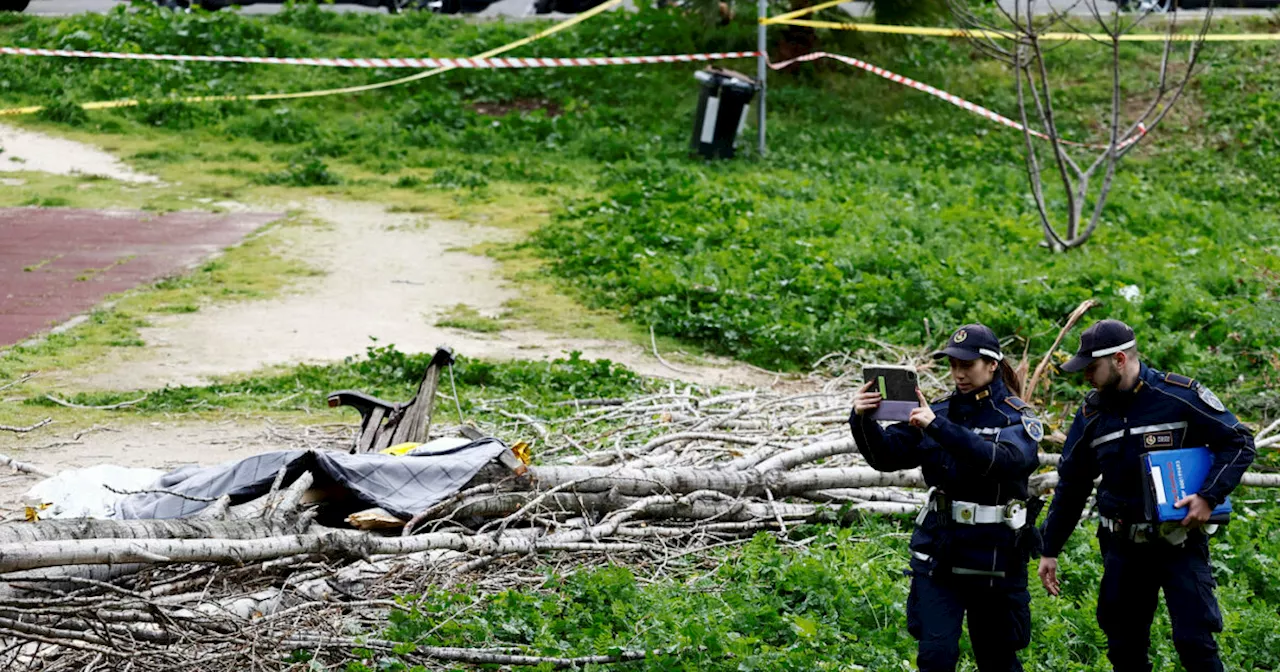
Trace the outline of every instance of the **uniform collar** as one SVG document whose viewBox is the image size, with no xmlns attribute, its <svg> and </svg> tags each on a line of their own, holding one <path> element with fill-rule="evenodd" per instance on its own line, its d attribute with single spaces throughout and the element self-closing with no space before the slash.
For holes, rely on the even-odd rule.
<svg viewBox="0 0 1280 672">
<path fill-rule="evenodd" d="M 991 384 L 965 394 L 956 389 L 949 400 L 952 405 L 960 405 L 975 406 L 985 400 L 995 402 L 1007 395 L 1006 387 L 998 371 Z"/>
</svg>

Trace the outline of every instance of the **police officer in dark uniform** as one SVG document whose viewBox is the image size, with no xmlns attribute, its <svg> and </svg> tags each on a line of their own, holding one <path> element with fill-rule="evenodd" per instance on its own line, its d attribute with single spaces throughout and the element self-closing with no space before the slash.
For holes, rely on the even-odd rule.
<svg viewBox="0 0 1280 672">
<path fill-rule="evenodd" d="M 1078 353 L 1061 368 L 1067 371 L 1083 371 L 1092 388 L 1069 430 L 1059 468 L 1059 482 L 1043 528 L 1044 548 L 1038 574 L 1049 594 L 1058 595 L 1057 556 L 1078 523 L 1097 476 L 1102 475 L 1095 502 L 1100 518 L 1098 537 L 1105 567 L 1097 606 L 1097 619 L 1108 640 L 1108 656 L 1116 672 L 1149 671 L 1150 630 L 1159 591 L 1163 590 L 1172 622 L 1173 642 L 1187 672 L 1223 671 L 1214 636 L 1224 625 L 1215 597 L 1205 525 L 1213 509 L 1235 488 L 1256 454 L 1252 434 L 1229 412 L 1212 392 L 1187 377 L 1155 370 L 1139 362 L 1133 330 L 1120 321 L 1102 320 L 1083 332 Z M 1213 454 L 1213 465 L 1200 492 L 1176 503 L 1188 511 L 1181 524 L 1151 525 L 1146 496 L 1147 478 L 1141 467 L 1141 455 L 1151 450 L 1206 446 Z"/>
<path fill-rule="evenodd" d="M 853 438 L 869 465 L 883 472 L 920 467 L 931 489 L 928 502 L 920 513 L 911 542 L 911 588 L 907 606 L 908 630 L 918 641 L 917 666 L 922 672 L 957 669 L 962 622 L 967 611 L 971 642 L 978 669 L 982 672 L 1022 671 L 1017 652 L 1030 643 L 1030 621 L 1027 567 L 1034 542 L 1037 499 L 1028 507 L 1028 476 L 1038 467 L 1038 443 L 1043 435 L 1042 426 L 1029 405 L 1017 397 L 1020 382 L 1004 358 L 995 334 L 984 325 L 974 324 L 959 328 L 934 358 L 948 358 L 955 391 L 931 405 L 917 392 L 922 406 L 913 410 L 909 421 L 882 427 L 869 416 L 882 400 L 867 384 L 857 392 L 850 422 Z"/>
</svg>

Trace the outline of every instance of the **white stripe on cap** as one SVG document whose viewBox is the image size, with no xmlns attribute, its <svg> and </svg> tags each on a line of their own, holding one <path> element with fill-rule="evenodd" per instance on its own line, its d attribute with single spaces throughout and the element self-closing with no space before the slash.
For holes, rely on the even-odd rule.
<svg viewBox="0 0 1280 672">
<path fill-rule="evenodd" d="M 1126 350 L 1136 345 L 1136 340 L 1131 340 L 1118 346 L 1092 351 L 1091 356 L 1095 358 L 1102 357 Z"/>
<path fill-rule="evenodd" d="M 985 356 L 995 360 L 998 362 L 1003 360 L 1003 355 L 997 352 L 984 348 L 978 348 L 978 353 Z"/>
</svg>

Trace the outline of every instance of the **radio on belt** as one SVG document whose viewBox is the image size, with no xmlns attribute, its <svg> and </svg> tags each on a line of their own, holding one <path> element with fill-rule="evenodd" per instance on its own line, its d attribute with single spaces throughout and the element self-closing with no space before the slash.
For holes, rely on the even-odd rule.
<svg viewBox="0 0 1280 672">
<path fill-rule="evenodd" d="M 695 116 L 691 148 L 705 158 L 732 158 L 735 152 L 734 143 L 745 123 L 749 105 L 758 88 L 754 80 L 738 72 L 712 66 L 695 73 L 695 78 L 701 85 L 700 95 Z"/>
</svg>

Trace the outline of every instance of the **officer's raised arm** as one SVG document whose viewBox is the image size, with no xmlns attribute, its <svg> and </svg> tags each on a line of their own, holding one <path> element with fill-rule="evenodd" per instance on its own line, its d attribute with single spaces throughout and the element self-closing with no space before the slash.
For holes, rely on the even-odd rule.
<svg viewBox="0 0 1280 672">
<path fill-rule="evenodd" d="M 870 415 L 879 405 L 879 393 L 870 392 L 870 383 L 861 387 L 855 396 L 854 405 L 849 421 L 853 439 L 869 466 L 880 471 L 895 471 L 919 467 L 922 462 L 920 443 L 923 436 L 922 432 L 904 423 L 894 423 L 884 430 Z"/>
<path fill-rule="evenodd" d="M 1001 478 L 1010 478 L 1024 476 L 1032 472 L 1038 463 L 1038 444 L 1043 435 L 1041 424 L 1024 404 L 1021 418 L 1003 427 L 983 428 L 987 431 L 994 431 L 994 440 L 985 439 L 969 428 L 961 426 L 945 417 L 937 417 L 924 431 L 960 462 L 966 463 L 985 475 Z"/>
<path fill-rule="evenodd" d="M 1058 469 L 1059 479 L 1042 529 L 1043 545 L 1042 557 L 1056 558 L 1074 531 L 1100 472 L 1094 453 L 1086 439 L 1090 434 L 1090 423 L 1083 406 L 1077 413 L 1069 430 Z"/>
</svg>

